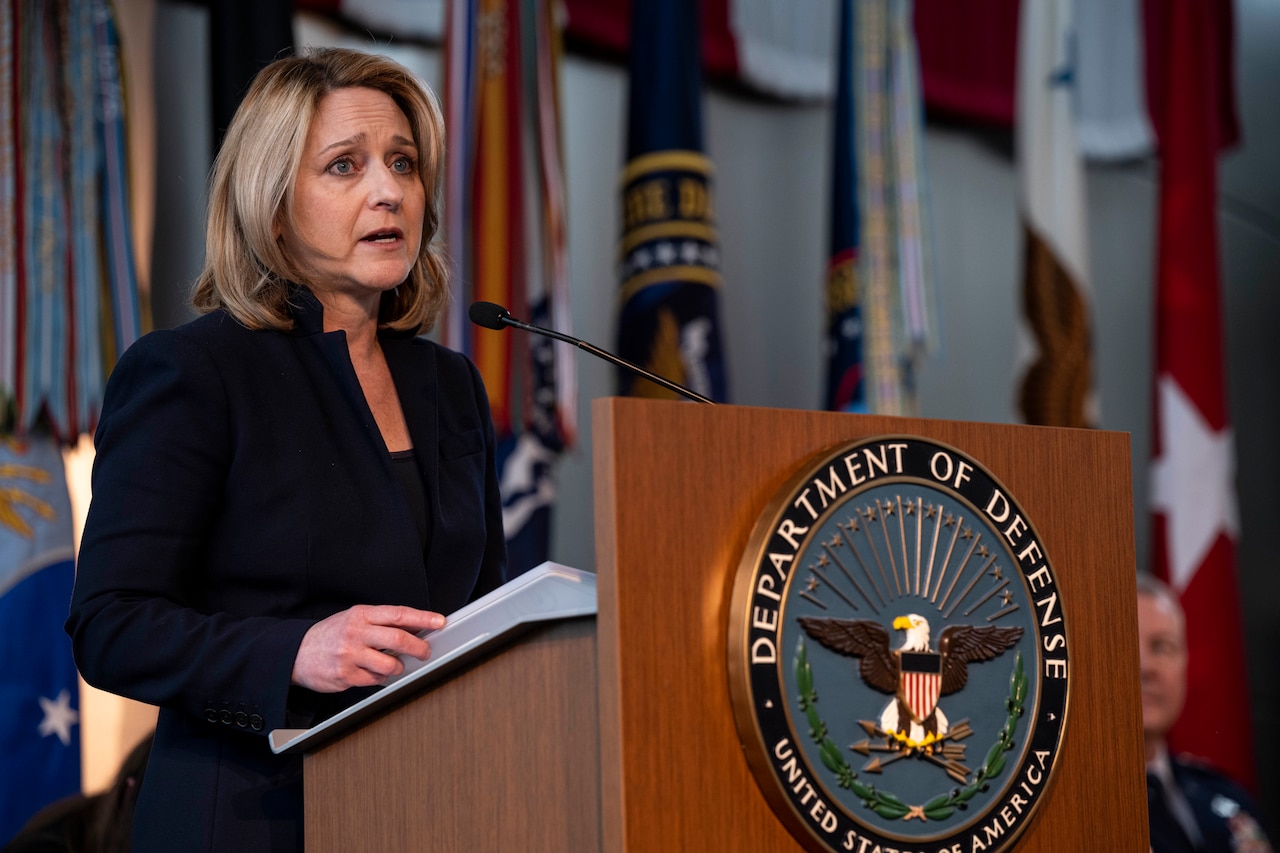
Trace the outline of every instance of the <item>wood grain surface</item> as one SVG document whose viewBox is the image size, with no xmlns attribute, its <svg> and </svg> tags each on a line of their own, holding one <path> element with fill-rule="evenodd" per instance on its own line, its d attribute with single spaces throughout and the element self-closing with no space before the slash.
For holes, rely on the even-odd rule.
<svg viewBox="0 0 1280 853">
<path fill-rule="evenodd" d="M 599 850 L 599 765 L 597 735 L 595 622 L 587 617 L 537 629 L 486 659 L 304 759 L 306 847 L 309 853 L 425 853 L 496 853 L 513 850 L 558 853 Z"/>
</svg>

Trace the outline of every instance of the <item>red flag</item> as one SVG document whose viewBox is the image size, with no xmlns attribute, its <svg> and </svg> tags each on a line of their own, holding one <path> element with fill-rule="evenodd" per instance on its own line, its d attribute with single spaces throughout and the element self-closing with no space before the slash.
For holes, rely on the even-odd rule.
<svg viewBox="0 0 1280 853">
<path fill-rule="evenodd" d="M 1156 343 L 1152 488 L 1153 531 L 1152 550 L 1153 570 L 1179 591 L 1186 616 L 1189 657 L 1187 706 L 1170 737 L 1172 749 L 1200 756 L 1248 786 L 1254 785 L 1248 682 L 1235 567 L 1236 511 L 1234 481 L 1234 451 L 1226 401 L 1216 213 L 1216 162 L 1219 139 L 1215 118 L 1220 112 L 1217 16 L 1213 0 L 1176 0 L 1160 4 L 1165 42 L 1156 53 L 1162 58 L 1165 83 L 1151 113 L 1160 118 L 1161 161 L 1156 299 Z"/>
</svg>

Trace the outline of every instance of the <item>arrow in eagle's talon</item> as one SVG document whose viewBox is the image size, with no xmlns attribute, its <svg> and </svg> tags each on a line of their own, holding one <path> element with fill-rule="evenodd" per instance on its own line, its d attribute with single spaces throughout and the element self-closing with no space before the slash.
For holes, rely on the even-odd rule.
<svg viewBox="0 0 1280 853">
<path fill-rule="evenodd" d="M 863 772 L 870 773 L 880 773 L 885 766 L 906 757 L 910 753 L 904 752 L 899 752 L 897 754 L 884 759 L 877 757 L 868 762 L 862 769 Z"/>
<path fill-rule="evenodd" d="M 882 749 L 890 751 L 912 750 L 918 748 L 903 740 L 901 736 L 886 731 L 879 727 L 875 722 L 867 720 L 859 720 L 858 724 L 870 736 L 884 739 L 884 747 L 869 747 L 873 749 Z"/>
<path fill-rule="evenodd" d="M 962 764 L 953 760 L 945 760 L 932 755 L 925 755 L 924 757 L 936 765 L 944 769 L 950 777 L 962 784 L 968 783 L 968 776 L 972 771 Z"/>
<path fill-rule="evenodd" d="M 879 728 L 875 722 L 867 720 L 859 720 L 858 723 L 869 736 L 891 737 L 888 733 Z"/>
<path fill-rule="evenodd" d="M 871 751 L 890 752 L 897 752 L 902 750 L 899 747 L 891 744 L 877 745 L 871 744 L 869 740 L 865 740 L 850 745 L 849 749 L 862 755 L 867 756 Z"/>
<path fill-rule="evenodd" d="M 932 743 L 937 744 L 947 741 L 961 740 L 974 735 L 967 718 L 952 725 L 946 733 L 936 736 Z M 900 740 L 895 735 L 882 729 L 876 722 L 868 720 L 859 720 L 858 724 L 870 737 L 884 737 L 888 743 Z"/>
</svg>

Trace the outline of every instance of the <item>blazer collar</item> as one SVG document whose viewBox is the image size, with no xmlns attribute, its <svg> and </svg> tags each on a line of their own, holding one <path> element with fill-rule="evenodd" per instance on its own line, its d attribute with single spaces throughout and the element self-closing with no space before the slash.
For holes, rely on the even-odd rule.
<svg viewBox="0 0 1280 853">
<path fill-rule="evenodd" d="M 324 333 L 323 319 L 324 315 L 323 306 L 310 289 L 305 286 L 290 282 L 287 303 L 294 322 L 293 335 L 305 337 Z M 414 338 L 417 334 L 412 330 L 391 330 L 383 329 L 378 332 L 380 338 Z"/>
<path fill-rule="evenodd" d="M 292 334 L 296 336 L 310 336 L 323 333 L 323 307 L 310 289 L 303 286 L 291 283 L 288 292 L 288 303 L 294 323 Z"/>
</svg>

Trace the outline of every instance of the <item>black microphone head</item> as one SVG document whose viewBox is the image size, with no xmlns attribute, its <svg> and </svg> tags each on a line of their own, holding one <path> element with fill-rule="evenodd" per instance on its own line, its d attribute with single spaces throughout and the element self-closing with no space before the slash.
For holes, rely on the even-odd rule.
<svg viewBox="0 0 1280 853">
<path fill-rule="evenodd" d="M 495 303 L 479 301 L 471 304 L 469 308 L 469 317 L 472 322 L 483 327 L 496 330 L 504 329 L 504 321 L 511 316 L 507 309 Z"/>
</svg>

